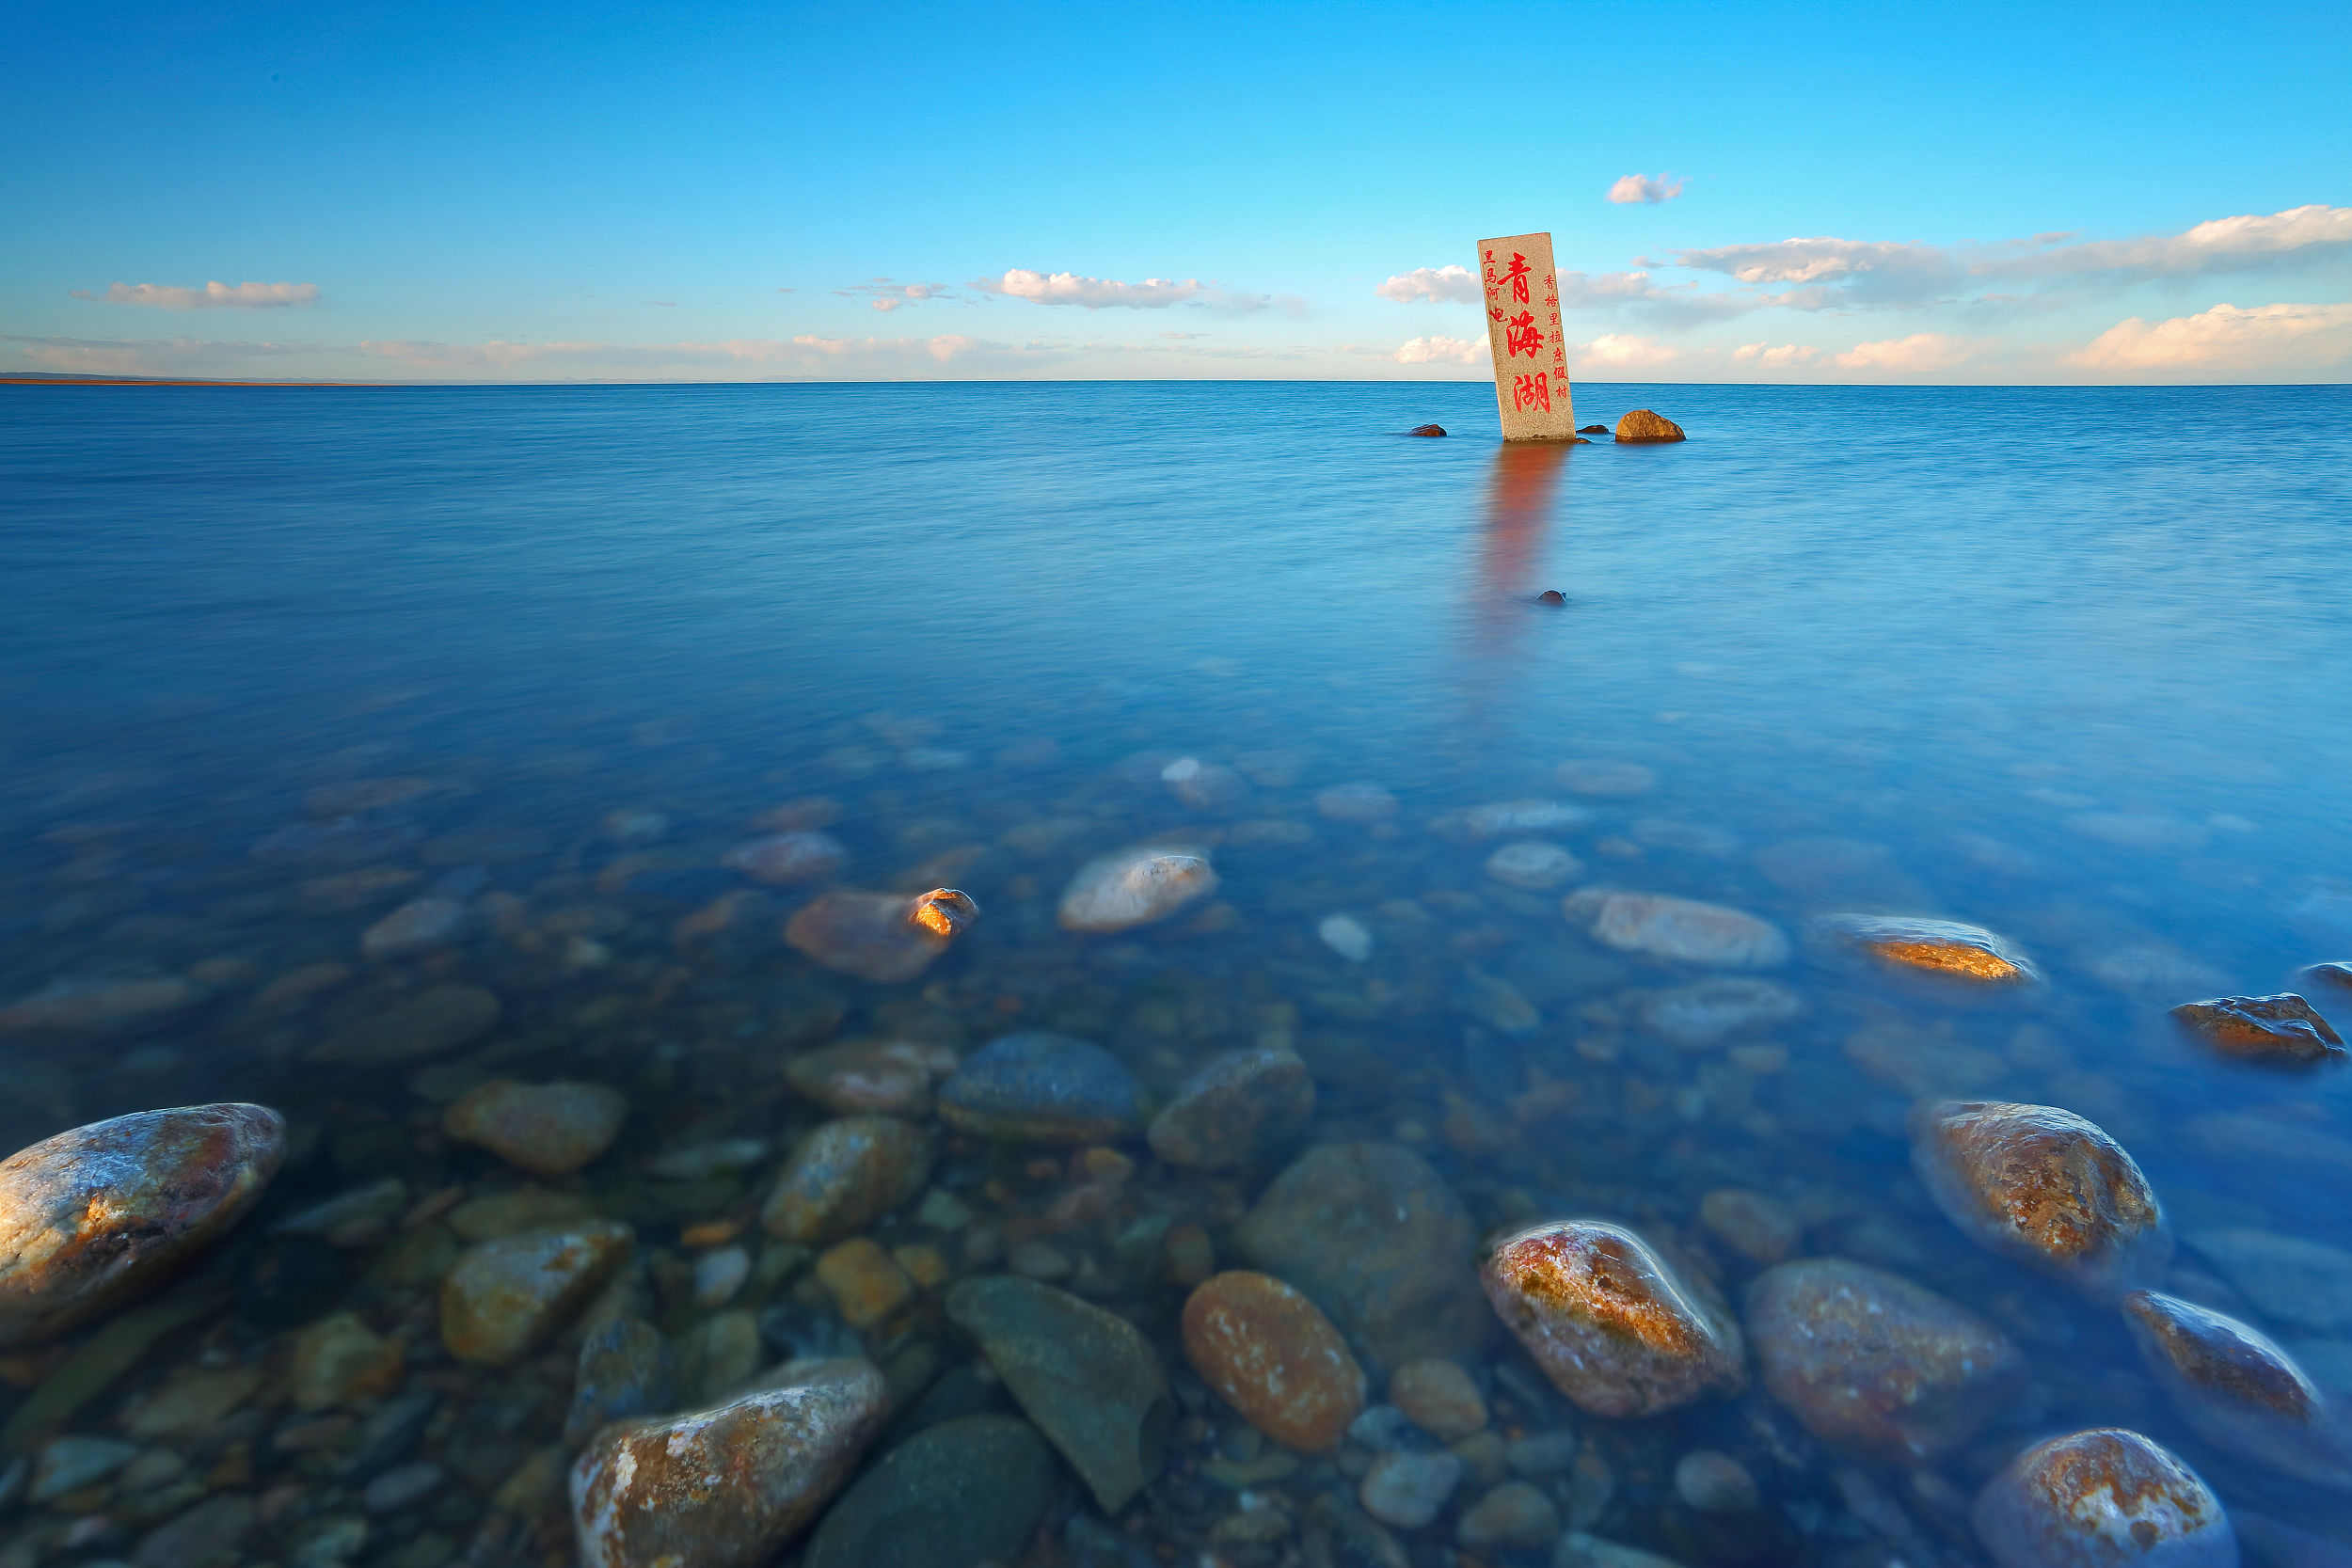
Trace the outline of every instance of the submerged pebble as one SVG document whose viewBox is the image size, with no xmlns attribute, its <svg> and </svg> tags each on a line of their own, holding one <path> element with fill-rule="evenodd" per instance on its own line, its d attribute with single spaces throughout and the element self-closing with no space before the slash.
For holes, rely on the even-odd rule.
<svg viewBox="0 0 2352 1568">
<path fill-rule="evenodd" d="M 970 898 L 956 890 L 941 889 L 914 896 L 840 890 L 822 894 L 793 915 L 784 929 L 787 944 L 827 968 L 880 984 L 900 983 L 914 978 L 943 954 L 977 911 Z"/>
<path fill-rule="evenodd" d="M 1788 959 L 1790 949 L 1787 938 L 1773 926 L 1738 910 L 1681 897 L 1599 889 L 1585 889 L 1567 895 L 1562 908 L 1568 920 L 1608 947 L 1672 961 L 1711 967 L 1750 969 L 1776 967 Z"/>
<path fill-rule="evenodd" d="M 2275 1341 L 2233 1318 L 2175 1297 L 2139 1291 L 2123 1297 L 2123 1317 L 2144 1361 L 2185 1418 L 2211 1442 L 2282 1474 L 2336 1491 L 2352 1491 L 2352 1424 Z"/>
<path fill-rule="evenodd" d="M 873 1113 L 919 1117 L 930 1113 L 934 1080 L 953 1072 L 958 1063 L 953 1049 L 907 1039 L 846 1043 L 814 1051 L 794 1058 L 786 1068 L 786 1081 L 796 1092 L 838 1114 Z"/>
<path fill-rule="evenodd" d="M 723 856 L 723 864 L 755 881 L 769 885 L 788 885 L 822 879 L 835 873 L 847 859 L 847 851 L 835 839 L 818 831 L 802 831 L 764 836 L 737 845 Z"/>
<path fill-rule="evenodd" d="M 439 1297 L 441 1338 L 450 1354 L 465 1362 L 508 1364 L 528 1354 L 571 1317 L 627 1258 L 635 1239 L 628 1226 L 599 1219 L 571 1228 L 531 1230 L 478 1243 L 458 1258 L 442 1282 Z"/>
<path fill-rule="evenodd" d="M 1804 1012 L 1804 999 L 1788 988 L 1768 981 L 1742 977 L 1720 976 L 1653 994 L 1641 1004 L 1640 1018 L 1648 1030 L 1685 1047 L 1703 1047 L 1741 1030 L 1786 1022 Z"/>
<path fill-rule="evenodd" d="M 1551 890 L 1581 879 L 1588 873 L 1585 863 L 1569 850 L 1556 844 L 1535 840 L 1521 840 L 1500 847 L 1485 862 L 1486 874 L 1510 886 L 1538 892 Z"/>
<path fill-rule="evenodd" d="M 1225 1053 L 1211 1060 L 1184 1081 L 1148 1129 L 1152 1149 L 1169 1164 L 1204 1169 L 1229 1169 L 1279 1154 L 1296 1139 L 1312 1118 L 1316 1101 L 1315 1084 L 1305 1063 L 1290 1050 L 1261 1047 Z"/>
<path fill-rule="evenodd" d="M 808 1134 L 795 1148 L 760 1214 L 768 1234 L 783 1241 L 812 1243 L 834 1241 L 868 1227 L 883 1214 L 917 1196 L 928 1182 L 933 1161 L 933 1142 L 926 1131 L 896 1117 L 866 1116 L 830 1120 Z"/>
<path fill-rule="evenodd" d="M 597 1159 L 616 1140 L 628 1112 L 628 1100 L 617 1091 L 602 1085 L 563 1081 L 535 1085 L 496 1079 L 461 1095 L 444 1113 L 443 1129 L 453 1139 L 484 1147 L 509 1164 L 543 1176 L 565 1176 Z"/>
<path fill-rule="evenodd" d="M 2202 1480 L 2177 1458 L 2141 1434 L 2119 1429 L 2098 1429 L 2043 1441 L 2026 1449 L 1989 1481 L 1974 1505 L 1970 1518 L 1978 1539 L 2000 1568 L 2118 1568 L 2145 1562 L 2152 1568 L 2235 1568 L 2240 1559 L 2234 1535 L 2220 1503 Z"/>
<path fill-rule="evenodd" d="M 1257 1429 L 1287 1447 L 1311 1452 L 1331 1449 L 1363 1410 L 1365 1376 L 1329 1319 L 1297 1291 L 1267 1275 L 1233 1270 L 1210 1278 L 1189 1294 L 1183 1310 L 1181 1338 L 1186 1358 L 1204 1382 Z"/>
<path fill-rule="evenodd" d="M 1215 891 L 1220 880 L 1204 855 L 1184 849 L 1136 847 L 1102 857 L 1087 863 L 1073 876 L 1059 903 L 1059 921 L 1066 929 L 1083 932 L 1115 932 L 1165 919 L 1187 904 Z"/>
<path fill-rule="evenodd" d="M 937 1091 L 939 1115 L 951 1128 L 978 1136 L 1027 1142 L 1075 1144 L 1113 1142 L 1135 1136 L 1143 1130 L 1142 1088 L 1122 1062 L 1099 1046 L 1066 1035 L 1033 1029 L 1001 1037 L 966 1059 Z"/>
<path fill-rule="evenodd" d="M 309 1055 L 313 1062 L 365 1067 L 403 1065 L 442 1055 L 486 1034 L 497 1023 L 502 1009 L 495 994 L 477 986 L 436 985 L 403 1003 L 373 1014 L 315 1047 Z"/>
</svg>

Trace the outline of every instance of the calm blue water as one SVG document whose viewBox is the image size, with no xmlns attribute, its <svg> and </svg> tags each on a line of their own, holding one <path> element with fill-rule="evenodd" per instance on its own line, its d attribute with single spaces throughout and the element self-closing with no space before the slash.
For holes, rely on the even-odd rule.
<svg viewBox="0 0 2352 1568">
<path fill-rule="evenodd" d="M 901 1025 L 918 991 L 973 1045 L 1000 1015 L 1089 1026 L 1155 1084 L 1269 1025 L 1388 1062 L 1382 1085 L 1325 1084 L 1327 1135 L 1417 1138 L 1486 1225 L 1576 1203 L 1630 1205 L 1693 1238 L 1696 1195 L 1736 1180 L 1823 1215 L 1804 1250 L 1873 1256 L 2040 1338 L 2032 1421 L 2118 1419 L 2180 1437 L 2112 1323 L 1969 1250 L 1903 1175 L 1900 1109 L 1929 1086 L 2066 1103 L 2107 1126 L 2145 1164 L 2185 1234 L 2233 1224 L 2352 1245 L 2352 1127 L 2341 1077 L 2279 1079 L 2215 1064 L 2163 1027 L 2175 1002 L 2289 988 L 2299 966 L 2352 955 L 2352 388 L 1578 388 L 1586 423 L 1654 406 L 1692 433 L 1681 446 L 1504 450 L 1486 386 L 1257 384 L 342 389 L 0 388 L 0 1004 L 70 975 L 199 971 L 207 1001 L 139 1034 L 70 1048 L 0 1040 L 25 1089 L 0 1122 L 18 1144 L 101 1114 L 196 1099 L 268 1098 L 326 1129 L 381 1119 L 403 1077 L 303 1066 L 300 1053 L 339 1022 L 436 979 L 485 982 L 508 1003 L 499 1071 L 602 1062 L 640 1103 L 625 1153 L 722 1119 L 730 1085 L 773 1071 L 754 996 L 775 983 L 834 985 L 846 1037 Z M 1591 1043 L 1617 990 L 1689 979 L 1642 968 L 1580 981 L 1555 957 L 1584 948 L 1547 896 L 1503 888 L 1428 820 L 1479 801 L 1564 795 L 1552 768 L 1570 758 L 1640 763 L 1657 783 L 1560 837 L 1604 883 L 1731 903 L 1791 930 L 1839 908 L 1893 908 L 1979 922 L 2017 941 L 2052 980 L 2029 1002 L 1953 1002 L 1802 947 L 1785 978 L 1810 998 L 1783 1072 L 1734 1074 L 1715 1058 Z M 946 850 L 984 919 L 922 990 L 825 978 L 774 939 L 790 890 L 713 953 L 683 953 L 670 927 L 738 885 L 717 858 L 768 807 L 805 795 L 835 800 L 854 883 L 883 887 Z M 474 864 L 533 913 L 578 909 L 609 957 L 549 978 L 485 935 L 419 959 L 363 963 L 358 931 L 445 869 Z M 1057 931 L 1052 903 L 1084 856 L 1176 829 L 1216 844 L 1226 915 L 1095 940 Z M 325 865 L 252 855 L 326 786 L 393 777 L 430 787 L 371 816 L 382 847 Z M 1506 1113 L 1529 1074 L 1589 1082 L 1589 1114 L 1504 1150 L 1441 1131 L 1451 1092 Z M 1646 1436 L 1628 1449 L 1607 1529 L 1691 1556 L 1714 1549 L 1677 1528 Z M 1928 1085 L 1875 1076 L 1843 1042 L 1869 1024 L 1919 1029 L 1976 1056 Z M 1313 792 L 1350 780 L 1385 784 L 1404 809 L 1376 832 L 1325 821 Z M 1542 1017 L 1534 1033 L 1502 1037 L 1462 990 L 1472 973 L 1509 982 Z M 335 960 L 355 976 L 304 1012 L 254 1000 L 278 974 Z M 1184 754 L 1237 770 L 1240 798 L 1188 806 L 1158 776 Z M 1822 1536 L 1773 1549 L 1827 1560 L 1851 1499 L 1795 1474 Z M 642 877 L 612 873 L 613 812 L 660 813 Z M 1327 913 L 1347 911 L 1376 938 L 1373 959 L 1351 966 L 1315 938 Z M 310 884 L 358 866 L 417 873 L 353 904 Z M 318 1157 L 284 1180 L 318 1196 L 367 1173 Z M 2290 1517 L 2318 1516 L 2252 1479 L 2230 1482 Z M 434 1152 L 411 1184 L 477 1178 Z"/>
</svg>

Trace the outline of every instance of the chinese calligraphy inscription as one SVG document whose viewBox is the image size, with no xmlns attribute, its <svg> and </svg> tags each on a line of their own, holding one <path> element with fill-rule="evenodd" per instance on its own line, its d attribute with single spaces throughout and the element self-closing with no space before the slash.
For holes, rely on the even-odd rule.
<svg viewBox="0 0 2352 1568">
<path fill-rule="evenodd" d="M 1506 440 L 1571 440 L 1574 422 L 1550 236 L 1546 232 L 1480 241 L 1480 271 L 1503 435 Z"/>
</svg>

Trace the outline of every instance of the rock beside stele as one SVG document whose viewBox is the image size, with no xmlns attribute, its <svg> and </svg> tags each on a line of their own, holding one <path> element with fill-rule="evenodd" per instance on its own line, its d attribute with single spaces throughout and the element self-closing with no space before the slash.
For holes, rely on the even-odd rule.
<svg viewBox="0 0 2352 1568">
<path fill-rule="evenodd" d="M 628 1257 L 635 1241 L 629 1227 L 612 1220 L 592 1220 L 574 1227 L 529 1230 L 480 1243 L 460 1255 L 442 1281 L 439 1297 L 441 1335 L 445 1348 L 459 1360 L 489 1364 L 509 1364 L 534 1349 L 576 1312 Z"/>
<path fill-rule="evenodd" d="M 1066 889 L 1059 906 L 1059 923 L 1069 930 L 1086 932 L 1116 932 L 1164 919 L 1196 899 L 1214 892 L 1220 880 L 1205 855 L 1184 849 L 1145 847 L 1118 851 L 1082 865 Z"/>
<path fill-rule="evenodd" d="M 1887 966 L 1966 983 L 1988 986 L 2019 986 L 2037 982 L 2042 978 L 2032 963 L 2008 941 L 1980 927 L 1938 918 L 1867 914 L 1839 914 L 1824 917 L 1818 925 L 1824 935 L 1859 950 Z"/>
<path fill-rule="evenodd" d="M 2278 1471 L 2334 1491 L 2352 1491 L 2352 1425 L 2284 1351 L 2267 1337 L 2237 1320 L 2175 1297 L 2141 1291 L 2122 1298 L 2123 1317 L 2145 1363 L 2188 1423 L 2212 1443 Z"/>
<path fill-rule="evenodd" d="M 1562 1394 L 1588 1413 L 1617 1418 L 1655 1415 L 1711 1395 L 1735 1395 L 1746 1387 L 1745 1348 L 1740 1331 L 1723 1303 L 1680 1276 L 1639 1235 L 1600 1221 L 1565 1221 L 1533 1227 L 1497 1243 L 1482 1268 L 1482 1280 L 1495 1310 Z"/>
<path fill-rule="evenodd" d="M 2051 1439 L 2028 1448 L 1986 1484 L 1972 1509 L 1971 1521 L 1979 1542 L 2000 1568 L 2238 1568 L 2239 1555 L 2233 1532 L 2218 1499 L 2197 1474 L 2169 1452 L 2135 1432 L 2100 1428 Z"/>
<path fill-rule="evenodd" d="M 961 891 L 942 888 L 914 896 L 842 890 L 824 893 L 796 912 L 784 927 L 787 943 L 827 968 L 877 983 L 893 984 L 913 979 L 940 957 L 978 914 L 976 903 Z"/>
<path fill-rule="evenodd" d="M 1126 1067 L 1102 1047 L 1070 1036 L 1032 1030 L 1001 1037 L 966 1059 L 937 1091 L 938 1113 L 950 1127 L 974 1135 L 1016 1141 L 1073 1144 L 1107 1142 L 1135 1137 L 1144 1127 L 1142 1089 Z"/>
<path fill-rule="evenodd" d="M 1226 1053 L 1210 1061 L 1185 1080 L 1148 1130 L 1152 1150 L 1170 1164 L 1207 1169 L 1233 1168 L 1282 1151 L 1311 1121 L 1316 1101 L 1314 1080 L 1302 1059 L 1290 1050 L 1258 1047 Z"/>
<path fill-rule="evenodd" d="M 1148 1340 L 1126 1320 L 1066 1292 L 1029 1279 L 997 1274 L 965 1280 L 949 1291 L 946 1303 L 948 1318 L 972 1336 L 1029 1418 L 1080 1475 L 1106 1514 L 1115 1514 L 1159 1473 L 1175 1408 L 1165 1372 Z"/>
<path fill-rule="evenodd" d="M 1423 424 L 1413 428 L 1405 434 L 1411 436 L 1435 438 L 1447 436 L 1447 432 L 1442 426 L 1435 424 Z"/>
<path fill-rule="evenodd" d="M 1679 426 L 1650 410 L 1638 409 L 1622 416 L 1615 428 L 1614 440 L 1624 444 L 1676 442 L 1685 439 L 1685 434 Z"/>
<path fill-rule="evenodd" d="M 49 1338 L 113 1310 L 166 1279 L 200 1253 L 247 1212 L 278 1171 L 285 1155 L 285 1123 L 278 1112 L 254 1104 L 227 1102 L 130 1114 L 57 1133 L 0 1162 L 0 1347 Z"/>
<path fill-rule="evenodd" d="M 746 1568 L 766 1561 L 811 1522 L 845 1482 L 888 1416 L 888 1388 L 879 1369 L 860 1359 L 798 1363 L 788 1382 L 703 1411 L 606 1429 L 584 1451 L 571 1471 L 570 1494 L 581 1560 L 590 1568 Z"/>
<path fill-rule="evenodd" d="M 1918 1105 L 1910 1119 L 1912 1164 L 1940 1208 L 1962 1231 L 1987 1247 L 2074 1285 L 2090 1295 L 2110 1299 L 2161 1271 L 2171 1251 L 2171 1236 L 2154 1194 L 2132 1157 L 2090 1121 L 2057 1107 L 1986 1101 L 1945 1101 Z"/>
<path fill-rule="evenodd" d="M 1788 938 L 1776 927 L 1739 910 L 1674 896 L 1589 888 L 1569 895 L 1562 903 L 1565 916 L 1605 946 L 1672 961 L 1716 968 L 1755 969 L 1777 967 L 1791 956 Z"/>
<path fill-rule="evenodd" d="M 2023 1357 L 2003 1333 L 1976 1314 L 1899 1276 L 1841 1259 L 1813 1259 L 1780 1264 L 1756 1278 L 1746 1298 L 1746 1326 L 1766 1389 L 1821 1440 L 1871 1458 L 1899 1454 L 1906 1464 L 1932 1463 L 1965 1444 L 2010 1400 L 2026 1371 Z"/>
<path fill-rule="evenodd" d="M 601 1085 L 564 1081 L 535 1085 L 498 1079 L 475 1087 L 452 1103 L 444 1114 L 443 1128 L 450 1137 L 485 1148 L 510 1164 L 543 1176 L 563 1176 L 578 1170 L 601 1155 L 617 1137 L 628 1112 L 628 1100 L 616 1090 Z"/>
<path fill-rule="evenodd" d="M 2181 1005 L 2170 1009 L 2170 1016 L 2190 1035 L 2225 1056 L 2267 1066 L 2304 1068 L 2352 1058 L 2336 1030 L 2301 995 L 2283 993 L 2259 997 L 2230 996 Z"/>
<path fill-rule="evenodd" d="M 931 1135 L 911 1123 L 889 1117 L 865 1116 L 839 1118 L 816 1128 L 795 1148 L 760 1216 L 769 1234 L 784 1241 L 806 1243 L 829 1243 L 868 1228 L 880 1217 L 922 1191 L 933 1164 Z"/>
<path fill-rule="evenodd" d="M 1248 1271 L 1230 1271 L 1211 1277 L 1189 1295 L 1182 1315 L 1182 1341 L 1186 1358 L 1204 1382 L 1261 1432 L 1290 1448 L 1311 1452 L 1332 1449 L 1364 1407 L 1365 1375 L 1329 1319 L 1300 1292 L 1270 1275 Z"/>
</svg>

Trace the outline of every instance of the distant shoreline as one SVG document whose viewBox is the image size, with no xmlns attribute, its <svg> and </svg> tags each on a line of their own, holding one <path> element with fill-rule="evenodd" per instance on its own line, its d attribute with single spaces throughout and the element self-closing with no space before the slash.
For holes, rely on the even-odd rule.
<svg viewBox="0 0 2352 1568">
<path fill-rule="evenodd" d="M 215 380 L 210 379 L 26 373 L 0 374 L 0 385 L 55 386 L 106 386 L 207 387 L 223 388 L 295 388 L 366 387 L 387 385 L 383 383 L 326 381 Z"/>
</svg>

